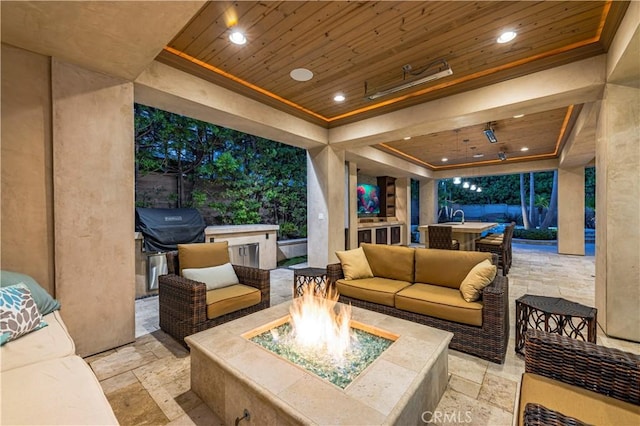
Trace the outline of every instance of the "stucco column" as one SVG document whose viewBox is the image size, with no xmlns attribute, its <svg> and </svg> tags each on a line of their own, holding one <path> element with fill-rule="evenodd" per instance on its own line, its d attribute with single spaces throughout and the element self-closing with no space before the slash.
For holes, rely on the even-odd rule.
<svg viewBox="0 0 640 426">
<path fill-rule="evenodd" d="M 357 201 L 357 164 L 354 162 L 348 162 L 348 194 L 346 194 L 346 203 L 348 207 L 348 216 L 349 236 L 348 240 L 349 244 L 349 249 L 354 249 L 358 247 L 357 234 L 358 230 Z"/>
<path fill-rule="evenodd" d="M 419 219 L 420 217 L 419 225 L 426 225 L 437 222 L 438 194 L 438 185 L 437 187 L 438 180 L 434 179 L 429 179 L 427 180 L 421 180 L 419 186 L 420 190 L 419 205 L 420 212 Z M 420 241 L 422 244 L 426 244 L 425 233 L 420 231 Z"/>
<path fill-rule="evenodd" d="M 562 254 L 579 255 L 585 255 L 584 244 L 584 209 L 585 202 L 584 179 L 584 167 L 579 167 L 575 168 L 567 169 L 558 168 L 558 253 Z"/>
<path fill-rule="evenodd" d="M 615 337 L 640 342 L 640 152 L 639 145 L 640 125 L 640 90 L 636 87 L 607 84 L 601 108 L 600 118 L 597 129 L 596 158 L 596 304 L 598 310 L 598 319 L 606 334 Z"/>
<path fill-rule="evenodd" d="M 307 210 L 308 262 L 310 267 L 325 267 L 329 263 L 338 262 L 335 252 L 345 250 L 345 174 L 344 151 L 328 146 L 307 151 Z"/>
<path fill-rule="evenodd" d="M 56 295 L 61 303 L 64 320 L 75 342 L 78 354 L 84 356 L 96 353 L 131 342 L 135 337 L 135 302 L 134 209 L 134 160 L 133 83 L 125 81 L 63 62 L 54 58 L 52 65 L 53 146 L 55 265 Z"/>
<path fill-rule="evenodd" d="M 401 236 L 401 244 L 405 245 L 411 242 L 410 235 L 411 219 L 410 186 L 410 178 L 405 177 L 396 179 L 396 219 L 405 223 L 403 234 Z"/>
</svg>

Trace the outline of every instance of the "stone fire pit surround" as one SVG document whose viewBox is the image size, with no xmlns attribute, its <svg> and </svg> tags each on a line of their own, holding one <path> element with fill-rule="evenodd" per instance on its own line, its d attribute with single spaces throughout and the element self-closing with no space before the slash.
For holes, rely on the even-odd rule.
<svg viewBox="0 0 640 426">
<path fill-rule="evenodd" d="M 191 389 L 227 424 L 234 424 L 246 408 L 260 425 L 291 424 L 421 424 L 423 412 L 435 409 L 446 387 L 447 381 L 447 347 L 453 335 L 447 332 L 367 310 L 352 307 L 352 316 L 354 320 L 401 336 L 345 389 L 341 389 L 246 339 L 242 335 L 288 315 L 291 302 L 287 302 L 185 338 L 191 349 Z"/>
</svg>

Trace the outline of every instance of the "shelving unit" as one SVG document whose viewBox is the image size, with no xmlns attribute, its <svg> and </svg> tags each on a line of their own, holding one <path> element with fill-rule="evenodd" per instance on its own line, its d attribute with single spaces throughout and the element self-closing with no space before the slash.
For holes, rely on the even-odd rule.
<svg viewBox="0 0 640 426">
<path fill-rule="evenodd" d="M 380 189 L 380 198 L 381 204 L 379 217 L 395 217 L 396 188 L 395 184 L 396 178 L 387 176 L 377 176 L 377 184 Z"/>
</svg>

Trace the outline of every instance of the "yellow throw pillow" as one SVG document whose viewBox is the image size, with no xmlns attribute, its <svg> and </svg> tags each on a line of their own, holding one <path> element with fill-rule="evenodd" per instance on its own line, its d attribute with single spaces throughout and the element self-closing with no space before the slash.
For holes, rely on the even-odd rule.
<svg viewBox="0 0 640 426">
<path fill-rule="evenodd" d="M 460 292 L 465 301 L 470 302 L 477 301 L 480 297 L 481 291 L 493 281 L 497 273 L 497 267 L 491 264 L 490 260 L 485 260 L 472 268 L 460 285 Z"/>
<path fill-rule="evenodd" d="M 361 248 L 345 251 L 338 251 L 336 254 L 341 263 L 345 279 L 349 280 L 367 278 L 372 278 L 373 274 L 363 249 Z"/>
</svg>

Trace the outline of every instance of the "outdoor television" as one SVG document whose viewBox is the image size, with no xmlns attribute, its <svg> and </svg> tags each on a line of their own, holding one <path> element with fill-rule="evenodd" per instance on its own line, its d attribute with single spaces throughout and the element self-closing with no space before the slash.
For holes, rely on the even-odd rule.
<svg viewBox="0 0 640 426">
<path fill-rule="evenodd" d="M 367 184 L 357 184 L 357 211 L 359 216 L 372 216 L 380 214 L 380 202 L 379 197 L 380 191 L 379 186 Z"/>
</svg>

